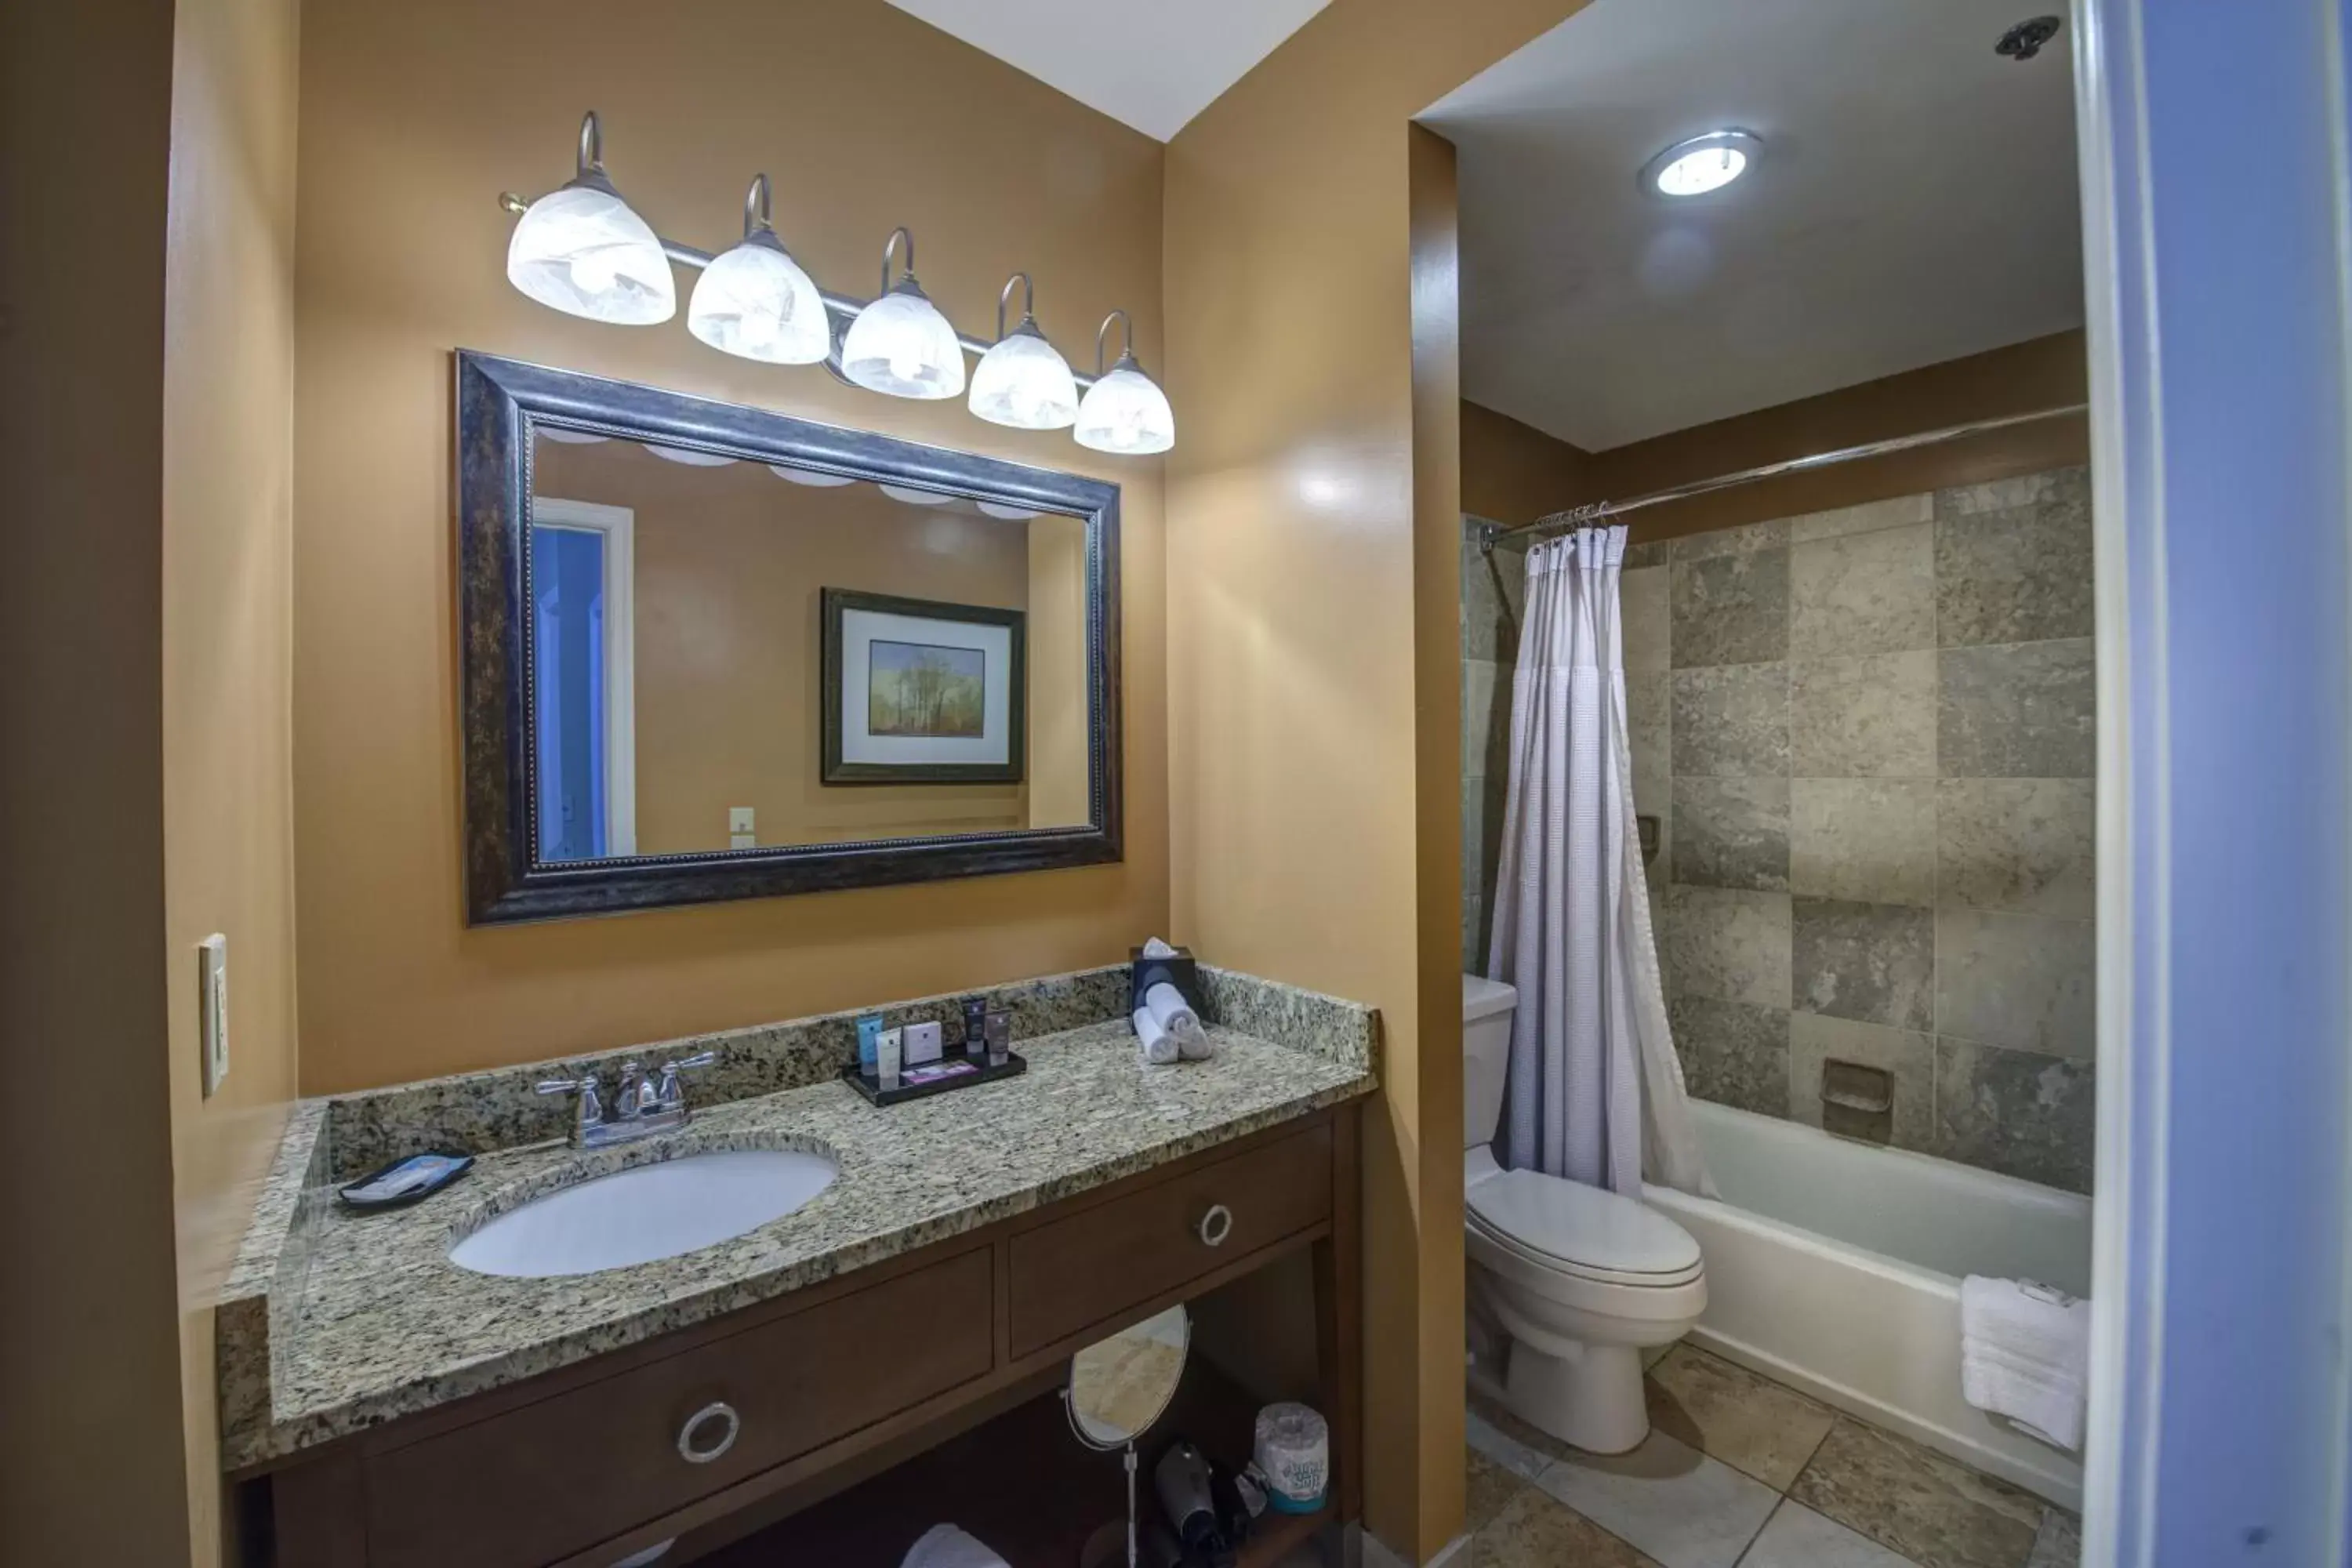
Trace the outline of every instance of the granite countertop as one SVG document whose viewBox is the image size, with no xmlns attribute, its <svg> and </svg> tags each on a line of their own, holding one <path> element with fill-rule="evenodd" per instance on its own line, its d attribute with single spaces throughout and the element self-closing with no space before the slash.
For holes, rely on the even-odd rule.
<svg viewBox="0 0 2352 1568">
<path fill-rule="evenodd" d="M 835 1079 L 702 1106 L 683 1132 L 618 1148 L 583 1152 L 560 1142 L 484 1149 L 464 1180 L 413 1208 L 361 1216 L 333 1203 L 333 1184 L 351 1176 L 348 1159 L 328 1149 L 336 1112 L 373 1136 L 382 1123 L 342 1101 L 305 1101 L 295 1112 L 219 1315 L 224 1467 L 234 1470 L 719 1316 L 1370 1091 L 1376 1080 L 1376 1030 L 1370 1010 L 1221 972 L 1212 984 L 1212 1061 L 1144 1068 L 1124 1018 L 1098 1019 L 1015 1041 L 1030 1068 L 1024 1076 L 880 1109 Z M 676 1258 L 570 1279 L 524 1279 L 473 1275 L 446 1260 L 452 1240 L 532 1197 L 586 1177 L 703 1149 L 751 1147 L 820 1150 L 839 1162 L 838 1178 L 800 1210 L 739 1237 Z M 1283 1044 L 1233 1026 L 1237 1022 L 1285 1037 Z"/>
</svg>

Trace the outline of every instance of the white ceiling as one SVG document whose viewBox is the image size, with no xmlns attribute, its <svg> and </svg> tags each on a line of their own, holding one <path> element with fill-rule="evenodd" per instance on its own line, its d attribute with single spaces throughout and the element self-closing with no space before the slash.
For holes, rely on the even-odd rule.
<svg viewBox="0 0 2352 1568">
<path fill-rule="evenodd" d="M 1593 451 L 2081 325 L 2081 266 L 2067 34 L 2026 63 L 1997 57 L 1992 46 L 2009 26 L 2051 5 L 2041 0 L 1600 0 L 1459 89 L 1423 116 L 1460 148 L 1464 395 Z M 1672 204 L 1639 189 L 1637 171 L 1678 139 L 1724 126 L 1753 130 L 1766 148 L 1746 176 L 1717 194 Z"/>
<path fill-rule="evenodd" d="M 890 0 L 891 4 L 1045 81 L 1071 97 L 1163 142 L 1328 4 L 1328 0 Z"/>
</svg>

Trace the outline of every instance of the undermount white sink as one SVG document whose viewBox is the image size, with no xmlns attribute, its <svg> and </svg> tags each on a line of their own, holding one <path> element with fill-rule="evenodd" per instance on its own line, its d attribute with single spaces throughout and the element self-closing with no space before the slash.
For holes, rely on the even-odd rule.
<svg viewBox="0 0 2352 1568">
<path fill-rule="evenodd" d="M 456 1265 L 474 1272 L 504 1277 L 547 1278 L 585 1275 L 682 1255 L 750 1232 L 803 1206 L 834 1183 L 839 1168 L 829 1155 L 798 1151 L 730 1150 L 698 1153 L 630 1168 L 566 1186 L 498 1216 L 452 1245 L 448 1256 Z"/>
</svg>

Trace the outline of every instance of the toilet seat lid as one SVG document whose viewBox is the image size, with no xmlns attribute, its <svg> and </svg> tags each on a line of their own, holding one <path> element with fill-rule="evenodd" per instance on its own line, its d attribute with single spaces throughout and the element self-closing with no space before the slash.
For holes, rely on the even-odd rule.
<svg viewBox="0 0 2352 1568">
<path fill-rule="evenodd" d="M 1513 1170 L 1475 1184 L 1465 1195 L 1471 1217 L 1497 1240 L 1569 1270 L 1638 1279 L 1659 1284 L 1676 1283 L 1702 1264 L 1698 1243 L 1671 1218 L 1630 1197 L 1530 1170 Z"/>
</svg>

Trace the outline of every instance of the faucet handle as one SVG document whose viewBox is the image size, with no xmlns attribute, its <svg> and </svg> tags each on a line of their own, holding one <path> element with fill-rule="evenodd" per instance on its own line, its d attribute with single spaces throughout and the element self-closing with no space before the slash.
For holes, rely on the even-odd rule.
<svg viewBox="0 0 2352 1568">
<path fill-rule="evenodd" d="M 578 1101 L 575 1121 L 575 1136 L 588 1129 L 600 1125 L 603 1120 L 603 1111 L 597 1078 L 592 1073 L 576 1079 L 545 1080 L 536 1085 L 536 1092 L 541 1096 L 562 1095 L 576 1095 Z"/>
<path fill-rule="evenodd" d="M 681 1070 L 699 1068 L 712 1065 L 718 1058 L 715 1050 L 706 1050 L 693 1056 L 667 1062 L 662 1068 L 656 1097 L 657 1107 L 664 1111 L 683 1111 L 685 1106 L 684 1094 L 678 1077 Z"/>
</svg>

